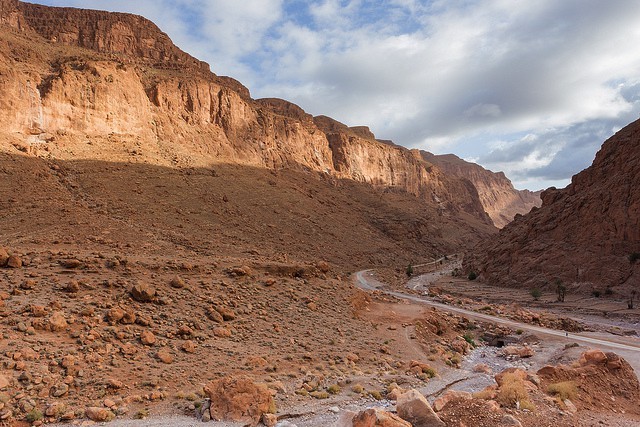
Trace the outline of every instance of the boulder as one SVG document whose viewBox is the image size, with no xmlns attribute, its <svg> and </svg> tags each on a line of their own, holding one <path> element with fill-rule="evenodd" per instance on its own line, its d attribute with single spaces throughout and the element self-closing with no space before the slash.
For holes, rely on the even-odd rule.
<svg viewBox="0 0 640 427">
<path fill-rule="evenodd" d="M 579 360 L 580 365 L 583 366 L 592 364 L 595 365 L 606 363 L 607 357 L 604 352 L 598 349 L 592 349 L 594 350 L 589 350 L 582 354 Z"/>
<path fill-rule="evenodd" d="M 396 406 L 398 415 L 404 420 L 408 421 L 415 427 L 444 427 L 445 425 L 436 414 L 429 403 L 423 395 L 416 390 L 411 390 L 398 397 Z"/>
<path fill-rule="evenodd" d="M 63 313 L 58 311 L 55 311 L 48 320 L 48 329 L 52 331 L 60 331 L 65 329 L 68 325 Z"/>
<path fill-rule="evenodd" d="M 16 255 L 10 255 L 6 261 L 6 267 L 17 269 L 22 267 L 23 266 L 23 262 L 21 258 Z"/>
<path fill-rule="evenodd" d="M 275 405 L 272 394 L 264 384 L 257 384 L 247 377 L 243 376 L 231 376 L 219 379 L 208 384 L 204 389 L 211 402 L 210 411 L 211 418 L 215 420 L 235 421 L 248 423 L 254 426 L 258 424 L 265 413 L 275 413 Z"/>
<path fill-rule="evenodd" d="M 2 247 L 0 247 L 0 267 L 4 267 L 6 264 L 9 258 L 9 255 L 6 249 Z"/>
<path fill-rule="evenodd" d="M 155 344 L 156 342 L 156 338 L 154 334 L 150 331 L 148 330 L 144 330 L 140 335 L 140 340 L 143 345 L 151 346 Z"/>
<path fill-rule="evenodd" d="M 149 302 L 153 301 L 156 295 L 156 290 L 146 283 L 142 282 L 137 282 L 132 288 L 130 292 L 133 299 L 140 302 Z"/>
<path fill-rule="evenodd" d="M 111 421 L 116 416 L 109 409 L 98 407 L 88 407 L 85 411 L 86 417 L 95 422 L 100 422 Z"/>
<path fill-rule="evenodd" d="M 376 426 L 383 427 L 411 427 L 411 424 L 396 415 L 377 408 L 371 408 L 360 412 L 353 417 L 352 422 L 352 427 L 372 427 Z"/>
</svg>

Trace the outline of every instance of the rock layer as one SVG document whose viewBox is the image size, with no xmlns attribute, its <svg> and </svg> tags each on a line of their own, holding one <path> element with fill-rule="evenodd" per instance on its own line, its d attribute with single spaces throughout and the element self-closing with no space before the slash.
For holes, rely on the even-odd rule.
<svg viewBox="0 0 640 427">
<path fill-rule="evenodd" d="M 135 161 L 175 167 L 209 166 L 213 163 L 228 163 L 277 169 L 285 168 L 316 172 L 335 180 L 345 179 L 408 192 L 438 207 L 442 216 L 470 215 L 482 223 L 491 224 L 475 188 L 465 180 L 449 176 L 426 162 L 416 153 L 395 145 L 378 141 L 366 127 L 349 128 L 328 118 L 314 118 L 295 105 L 280 99 L 252 100 L 247 89 L 232 79 L 217 76 L 208 71 L 208 66 L 180 50 L 150 21 L 134 15 L 65 8 L 53 8 L 6 0 L 2 4 L 3 40 L 0 47 L 4 54 L 0 60 L 0 121 L 7 138 L 23 152 L 63 159 L 81 158 L 114 161 Z"/>
</svg>

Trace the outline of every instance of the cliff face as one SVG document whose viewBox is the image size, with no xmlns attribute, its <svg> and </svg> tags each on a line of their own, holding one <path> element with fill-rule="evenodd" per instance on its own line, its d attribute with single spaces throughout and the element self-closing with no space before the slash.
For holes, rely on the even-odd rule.
<svg viewBox="0 0 640 427">
<path fill-rule="evenodd" d="M 549 189 L 542 193 L 542 207 L 518 218 L 502 230 L 497 237 L 482 243 L 466 256 L 466 269 L 478 271 L 483 279 L 491 283 L 509 286 L 552 287 L 557 278 L 578 289 L 603 291 L 608 287 L 624 292 L 640 288 L 640 262 L 634 261 L 631 255 L 640 252 L 640 156 L 640 121 L 636 121 L 623 129 L 604 143 L 591 166 L 573 177 L 571 184 L 563 190 Z"/>
<path fill-rule="evenodd" d="M 528 213 L 534 207 L 539 207 L 542 203 L 539 192 L 532 192 L 528 190 L 516 190 L 509 179 L 502 172 L 494 173 L 474 163 L 467 162 L 452 154 L 442 155 L 435 155 L 428 152 L 420 151 L 421 156 L 424 160 L 435 165 L 447 174 L 468 180 L 476 187 L 482 205 L 496 227 L 501 228 L 513 220 L 515 215 Z"/>
<path fill-rule="evenodd" d="M 390 187 L 409 192 L 437 206 L 442 215 L 469 214 L 482 224 L 490 224 L 474 188 L 461 180 L 447 176 L 404 148 L 379 142 L 366 127 L 349 128 L 328 118 L 313 118 L 297 106 L 280 99 L 251 100 L 248 90 L 235 80 L 208 72 L 208 66 L 180 50 L 150 21 L 133 15 L 65 8 L 52 8 L 7 0 L 1 0 L 2 27 L 0 69 L 0 118 L 6 138 L 23 151 L 63 159 L 83 158 L 112 161 L 136 161 L 168 166 L 204 166 L 221 162 L 276 169 L 285 168 L 312 171 L 338 179 L 347 179 L 382 187 Z"/>
</svg>

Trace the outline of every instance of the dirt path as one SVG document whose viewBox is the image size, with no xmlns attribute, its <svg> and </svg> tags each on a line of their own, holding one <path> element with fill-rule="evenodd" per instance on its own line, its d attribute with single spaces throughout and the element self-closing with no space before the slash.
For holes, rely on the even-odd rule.
<svg viewBox="0 0 640 427">
<path fill-rule="evenodd" d="M 640 372 L 640 343 L 632 341 L 631 337 L 624 337 L 603 333 L 598 333 L 591 336 L 586 333 L 576 334 L 532 325 L 468 310 L 432 301 L 426 297 L 413 295 L 385 289 L 385 285 L 374 278 L 372 270 L 364 270 L 355 273 L 355 282 L 362 289 L 371 291 L 376 290 L 395 297 L 462 315 L 471 319 L 484 321 L 508 327 L 514 329 L 520 329 L 549 337 L 566 341 L 567 343 L 576 342 L 615 351 L 627 360 L 634 368 L 636 372 Z"/>
</svg>

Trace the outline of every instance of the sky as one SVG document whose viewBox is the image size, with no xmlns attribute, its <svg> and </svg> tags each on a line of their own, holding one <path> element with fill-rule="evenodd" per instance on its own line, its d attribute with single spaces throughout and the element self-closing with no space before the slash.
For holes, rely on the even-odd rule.
<svg viewBox="0 0 640 427">
<path fill-rule="evenodd" d="M 181 49 L 210 64 L 214 73 L 234 77 L 250 89 L 253 98 L 276 97 L 294 102 L 313 115 L 327 115 L 350 126 L 368 125 L 378 138 L 393 140 L 396 144 L 440 154 L 451 153 L 495 171 L 504 171 L 517 188 L 534 190 L 566 186 L 574 174 L 589 166 L 603 141 L 640 115 L 640 0 L 386 0 L 30 0 L 35 3 L 137 13 L 154 21 Z"/>
</svg>

